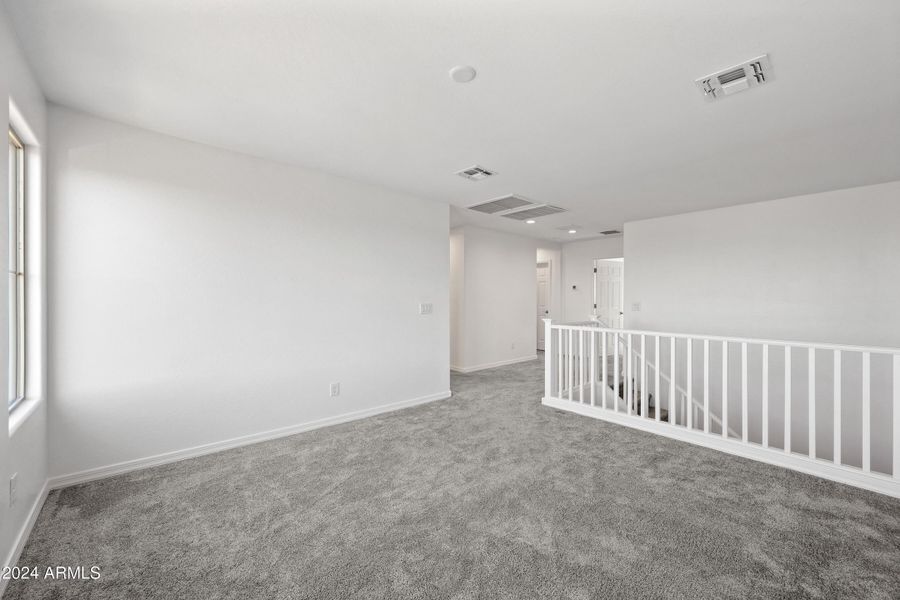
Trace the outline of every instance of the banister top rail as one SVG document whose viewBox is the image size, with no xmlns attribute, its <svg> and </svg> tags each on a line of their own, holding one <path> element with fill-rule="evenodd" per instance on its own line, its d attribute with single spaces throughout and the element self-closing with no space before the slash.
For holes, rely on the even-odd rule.
<svg viewBox="0 0 900 600">
<path fill-rule="evenodd" d="M 789 346 L 797 348 L 809 348 L 825 350 L 836 350 L 852 352 L 866 352 L 878 354 L 891 354 L 900 355 L 900 348 L 849 345 L 826 343 L 819 343 L 800 341 L 765 339 L 734 337 L 699 334 L 692 334 L 641 330 L 623 329 L 600 326 L 592 323 L 578 324 L 566 324 L 550 322 L 553 329 L 572 330 L 589 330 L 604 331 L 621 335 L 650 335 L 680 339 L 690 339 L 740 343 L 765 344 L 777 346 Z"/>
</svg>

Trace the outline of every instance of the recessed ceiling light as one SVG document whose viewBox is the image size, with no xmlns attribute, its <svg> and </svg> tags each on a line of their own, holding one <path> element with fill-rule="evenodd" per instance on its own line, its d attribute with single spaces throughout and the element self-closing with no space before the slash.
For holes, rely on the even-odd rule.
<svg viewBox="0 0 900 600">
<path fill-rule="evenodd" d="M 477 73 L 473 67 L 465 65 L 460 65 L 452 68 L 449 72 L 450 77 L 457 83 L 467 83 L 471 81 L 476 77 Z"/>
<path fill-rule="evenodd" d="M 527 224 L 535 224 L 536 221 L 532 219 L 529 219 L 524 222 Z"/>
<path fill-rule="evenodd" d="M 577 230 L 573 229 L 569 229 L 568 232 L 569 234 L 573 234 L 577 233 Z"/>
</svg>

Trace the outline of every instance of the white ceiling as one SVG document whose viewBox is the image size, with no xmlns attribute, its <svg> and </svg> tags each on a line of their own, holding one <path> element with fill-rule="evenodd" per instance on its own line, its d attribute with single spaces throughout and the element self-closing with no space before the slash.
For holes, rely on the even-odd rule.
<svg viewBox="0 0 900 600">
<path fill-rule="evenodd" d="M 696 0 L 676 2 L 669 0 L 458 0 L 439 2 L 416 0 L 269 0 L 264 2 L 161 0 L 128 3 L 120 0 L 4 0 L 27 54 L 50 100 L 123 122 L 201 142 L 323 170 L 463 206 L 511 193 L 566 207 L 571 213 L 542 219 L 536 226 L 459 210 L 454 219 L 552 239 L 578 237 L 631 220 L 851 186 L 900 179 L 900 3 L 895 0 Z M 768 85 L 713 103 L 705 102 L 693 79 L 768 52 L 776 79 Z M 457 63 L 475 65 L 479 76 L 470 84 L 453 83 L 446 72 Z M 477 184 L 452 173 L 476 163 L 500 173 Z M 556 227 L 578 224 L 579 236 L 568 236 Z"/>
</svg>

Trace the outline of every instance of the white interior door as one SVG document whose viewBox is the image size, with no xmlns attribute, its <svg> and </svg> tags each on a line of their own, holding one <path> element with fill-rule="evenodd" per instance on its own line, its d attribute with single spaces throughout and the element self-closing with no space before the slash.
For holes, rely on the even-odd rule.
<svg viewBox="0 0 900 600">
<path fill-rule="evenodd" d="M 604 323 L 611 327 L 622 328 L 624 324 L 624 261 L 599 259 L 594 261 L 594 314 Z"/>
<path fill-rule="evenodd" d="M 537 263 L 537 350 L 544 350 L 545 344 L 545 327 L 542 319 L 550 317 L 550 299 L 551 283 L 550 262 Z"/>
</svg>

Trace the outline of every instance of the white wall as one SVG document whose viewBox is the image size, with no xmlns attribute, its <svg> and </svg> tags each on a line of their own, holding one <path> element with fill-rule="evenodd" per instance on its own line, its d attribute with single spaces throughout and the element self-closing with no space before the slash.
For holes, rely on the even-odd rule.
<svg viewBox="0 0 900 600">
<path fill-rule="evenodd" d="M 568 243 L 562 245 L 563 279 L 562 283 L 564 312 L 562 319 L 567 322 L 587 321 L 593 313 L 593 263 L 594 259 L 617 258 L 623 257 L 623 236 L 615 236 Z M 626 259 L 626 273 L 629 266 Z"/>
<path fill-rule="evenodd" d="M 133 128 L 57 107 L 50 110 L 51 153 L 48 210 L 51 353 L 50 472 L 57 476 L 411 400 L 446 395 L 449 389 L 448 207 L 297 167 L 269 162 Z M 329 383 L 340 381 L 341 396 L 329 399 Z M 418 315 L 420 302 L 434 303 L 432 315 Z"/>
<path fill-rule="evenodd" d="M 461 298 L 459 312 L 454 321 L 454 359 L 452 366 L 455 370 L 468 371 L 530 359 L 536 356 L 537 333 L 536 273 L 537 251 L 540 246 L 547 252 L 558 251 L 552 243 L 467 225 L 453 230 L 451 242 L 460 252 L 456 254 L 451 272 L 455 290 L 450 294 Z"/>
<path fill-rule="evenodd" d="M 26 194 L 27 225 L 26 274 L 28 333 L 26 399 L 11 416 L 4 409 L 0 418 L 0 557 L 5 565 L 15 557 L 16 544 L 33 511 L 38 507 L 47 472 L 47 437 L 46 400 L 43 365 L 44 346 L 43 247 L 43 151 L 46 140 L 46 110 L 44 98 L 28 68 L 4 9 L 0 3 L 0 93 L 4 122 L 13 124 L 26 144 L 27 183 Z M 4 261 L 8 261 L 8 212 L 0 209 L 0 247 Z M 0 389 L 8 390 L 8 374 L 6 368 L 9 358 L 6 343 L 0 346 Z M 8 480 L 13 473 L 17 473 L 17 502 L 10 508 L 8 494 Z M 0 172 L 0 190 L 8 189 L 7 157 L 4 155 Z M 0 315 L 8 315 L 8 298 L 5 292 L 0 297 Z M 0 339 L 8 339 L 8 323 L 5 317 L 0 320 Z M 6 582 L 0 581 L 0 594 Z"/>
<path fill-rule="evenodd" d="M 625 230 L 625 284 L 627 324 L 629 328 L 705 334 L 900 347 L 900 310 L 896 307 L 900 292 L 900 182 L 882 184 L 629 223 Z M 890 410 L 886 395 L 873 391 L 873 415 L 883 415 L 872 420 L 873 466 L 884 469 L 890 441 Z M 793 440 L 801 447 L 806 446 L 806 405 L 800 400 L 794 406 Z M 831 411 L 819 409 L 817 444 L 830 457 Z M 859 426 L 859 394 L 847 393 L 844 400 L 847 431 L 857 431 Z M 845 456 L 858 464 L 858 436 L 845 440 Z M 830 390 L 830 372 L 822 368 L 817 390 Z M 805 398 L 805 381 L 795 372 L 796 398 Z M 779 411 L 772 409 L 776 433 L 783 425 Z M 641 303 L 641 312 L 629 311 L 635 302 Z M 730 406 L 732 415 L 738 414 L 737 406 Z M 729 381 L 739 382 L 739 373 Z M 751 374 L 759 370 L 751 363 Z M 885 387 L 881 380 L 872 384 Z"/>
<path fill-rule="evenodd" d="M 900 292 L 900 182 L 889 183 L 628 223 L 625 238 L 626 268 L 626 310 L 635 302 L 641 302 L 641 313 L 629 313 L 629 327 L 675 329 L 676 331 L 867 345 L 900 346 L 900 312 L 896 309 Z"/>
</svg>

